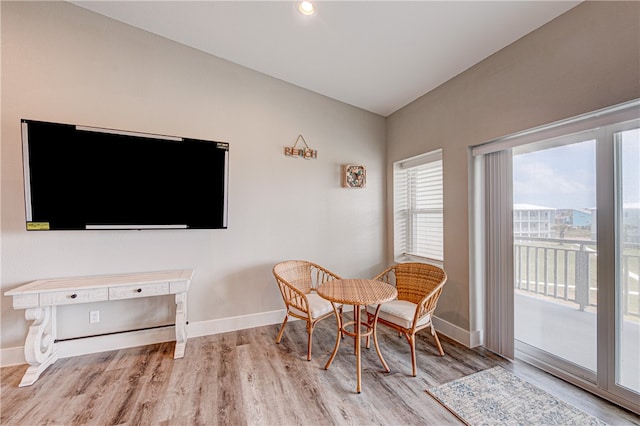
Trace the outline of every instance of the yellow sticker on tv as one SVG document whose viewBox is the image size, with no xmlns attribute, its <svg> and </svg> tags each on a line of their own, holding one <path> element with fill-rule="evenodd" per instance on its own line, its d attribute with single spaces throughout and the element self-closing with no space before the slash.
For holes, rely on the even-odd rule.
<svg viewBox="0 0 640 426">
<path fill-rule="evenodd" d="M 27 230 L 49 230 L 50 228 L 49 223 L 47 222 L 27 222 Z"/>
</svg>

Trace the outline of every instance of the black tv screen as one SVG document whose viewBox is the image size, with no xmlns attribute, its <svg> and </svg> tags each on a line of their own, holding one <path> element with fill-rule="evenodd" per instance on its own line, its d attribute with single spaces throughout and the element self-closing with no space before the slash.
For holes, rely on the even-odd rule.
<svg viewBox="0 0 640 426">
<path fill-rule="evenodd" d="M 227 227 L 229 143 L 149 134 L 29 120 L 22 120 L 22 129 L 27 230 L 142 229 L 218 229 Z"/>
</svg>

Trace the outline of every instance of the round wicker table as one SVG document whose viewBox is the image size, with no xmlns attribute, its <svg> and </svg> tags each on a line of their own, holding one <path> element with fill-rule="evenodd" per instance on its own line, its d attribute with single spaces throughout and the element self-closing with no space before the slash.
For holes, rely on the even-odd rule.
<svg viewBox="0 0 640 426">
<path fill-rule="evenodd" d="M 357 381 L 356 392 L 361 393 L 361 336 L 373 336 L 374 345 L 379 358 L 386 372 L 390 371 L 380 351 L 377 340 L 376 327 L 380 304 L 397 298 L 397 292 L 394 286 L 380 281 L 365 279 L 338 279 L 323 283 L 318 287 L 317 292 L 320 296 L 334 303 L 345 304 L 354 306 L 354 321 L 342 324 L 341 319 L 334 304 L 334 309 L 336 316 L 338 327 L 336 343 L 332 354 L 324 369 L 329 368 L 337 353 L 342 335 L 346 334 L 355 338 L 355 348 L 357 372 Z M 378 305 L 372 325 L 361 321 L 360 316 L 361 308 L 369 305 Z M 348 326 L 353 326 L 353 330 L 347 330 Z M 362 326 L 366 327 L 364 332 Z"/>
</svg>

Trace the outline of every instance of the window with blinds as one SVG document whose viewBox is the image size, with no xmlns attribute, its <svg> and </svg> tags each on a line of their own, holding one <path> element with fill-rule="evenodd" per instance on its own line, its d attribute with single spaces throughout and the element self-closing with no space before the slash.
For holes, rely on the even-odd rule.
<svg viewBox="0 0 640 426">
<path fill-rule="evenodd" d="M 429 153 L 394 163 L 394 257 L 397 261 L 408 258 L 421 258 L 443 262 L 443 179 L 442 150 L 437 150 Z"/>
</svg>

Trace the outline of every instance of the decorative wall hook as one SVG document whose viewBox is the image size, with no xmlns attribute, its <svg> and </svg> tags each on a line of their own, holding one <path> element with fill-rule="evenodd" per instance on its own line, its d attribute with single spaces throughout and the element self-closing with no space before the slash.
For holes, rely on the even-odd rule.
<svg viewBox="0 0 640 426">
<path fill-rule="evenodd" d="M 286 156 L 299 157 L 306 159 L 313 159 L 317 158 L 317 150 L 310 149 L 303 136 L 300 134 L 296 140 L 295 144 L 290 147 L 285 147 L 284 152 Z M 301 139 L 304 144 L 306 148 L 296 148 L 297 144 Z"/>
</svg>

